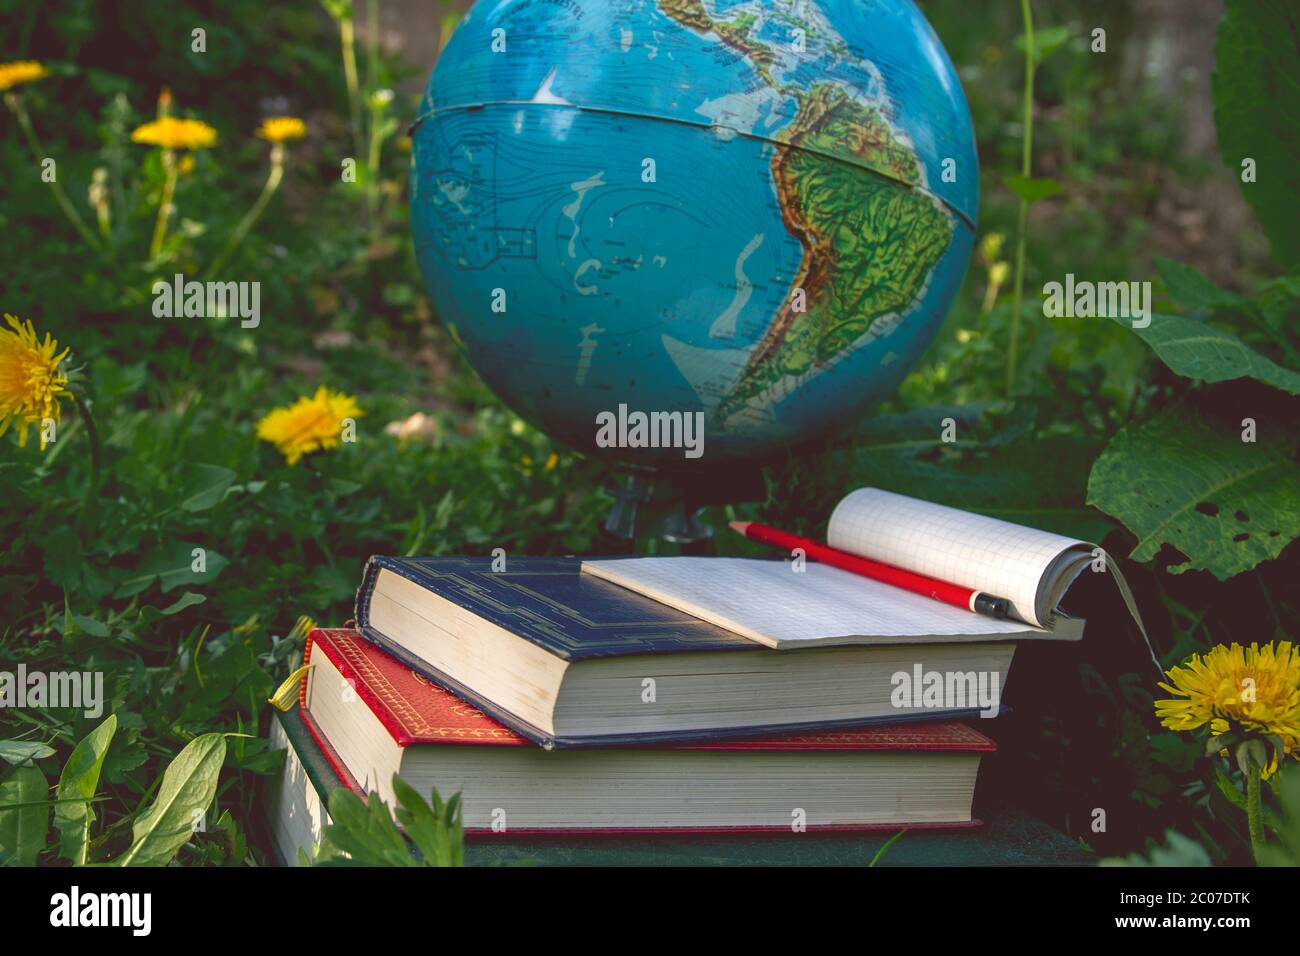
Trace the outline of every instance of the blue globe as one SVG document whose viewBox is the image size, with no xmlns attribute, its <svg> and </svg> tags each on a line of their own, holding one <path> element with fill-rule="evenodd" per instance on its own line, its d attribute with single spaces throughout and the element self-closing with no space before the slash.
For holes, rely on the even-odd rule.
<svg viewBox="0 0 1300 956">
<path fill-rule="evenodd" d="M 414 132 L 410 210 L 418 260 L 437 313 L 476 371 L 509 406 L 553 436 L 581 449 L 659 467 L 758 460 L 854 419 L 896 388 L 932 340 L 958 288 L 971 254 L 978 199 L 978 168 L 969 110 L 953 67 L 931 27 L 910 0 L 479 0 L 451 38 L 430 81 Z M 703 457 L 693 460 L 679 447 L 610 447 L 598 440 L 600 416 L 680 412 L 704 425 Z"/>
</svg>

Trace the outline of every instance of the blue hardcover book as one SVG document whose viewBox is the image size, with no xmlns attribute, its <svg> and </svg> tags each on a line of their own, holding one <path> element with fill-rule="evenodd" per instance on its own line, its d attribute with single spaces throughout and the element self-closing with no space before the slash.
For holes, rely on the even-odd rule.
<svg viewBox="0 0 1300 956">
<path fill-rule="evenodd" d="M 375 556 L 368 561 L 356 602 L 356 630 L 406 664 L 543 747 L 621 746 L 783 732 L 820 731 L 873 724 L 997 714 L 997 694 L 1010 667 L 1014 646 L 1010 641 L 815 647 L 795 651 L 775 650 L 581 570 L 578 558 L 512 558 L 497 572 L 490 557 L 407 558 Z M 995 691 L 992 698 L 936 701 L 898 691 L 900 673 L 909 681 L 937 671 L 982 674 Z"/>
</svg>

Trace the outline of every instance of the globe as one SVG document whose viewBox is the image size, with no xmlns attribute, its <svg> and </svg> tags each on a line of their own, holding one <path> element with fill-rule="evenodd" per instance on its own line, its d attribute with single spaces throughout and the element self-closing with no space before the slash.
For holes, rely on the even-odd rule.
<svg viewBox="0 0 1300 956">
<path fill-rule="evenodd" d="M 952 64 L 922 13 L 908 0 L 482 0 L 470 10 L 438 59 L 413 130 L 411 216 L 417 257 L 436 312 L 479 376 L 518 414 L 576 448 L 658 468 L 756 462 L 849 424 L 894 391 L 925 350 L 946 314 L 969 261 L 977 212 L 978 169 L 969 110 Z"/>
</svg>

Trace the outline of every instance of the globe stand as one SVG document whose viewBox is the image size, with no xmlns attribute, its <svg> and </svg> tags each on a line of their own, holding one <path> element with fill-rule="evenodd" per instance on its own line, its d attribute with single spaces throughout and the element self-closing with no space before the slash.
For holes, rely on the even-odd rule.
<svg viewBox="0 0 1300 956">
<path fill-rule="evenodd" d="M 604 545 L 612 553 L 629 553 L 634 550 L 637 537 L 647 531 L 657 531 L 661 540 L 686 554 L 709 555 L 715 552 L 713 528 L 700 519 L 701 512 L 707 506 L 761 500 L 764 488 L 759 469 L 752 466 L 702 472 L 676 472 L 643 467 L 624 466 L 605 489 L 614 499 L 603 527 Z"/>
</svg>

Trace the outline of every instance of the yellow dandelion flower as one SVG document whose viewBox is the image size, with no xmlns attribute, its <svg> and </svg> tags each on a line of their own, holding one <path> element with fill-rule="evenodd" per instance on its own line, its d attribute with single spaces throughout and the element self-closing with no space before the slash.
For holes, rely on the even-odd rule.
<svg viewBox="0 0 1300 956">
<path fill-rule="evenodd" d="M 59 423 L 61 412 L 60 398 L 66 394 L 67 375 L 57 368 L 69 354 L 69 348 L 59 352 L 57 342 L 47 333 L 43 341 L 39 339 L 30 320 L 23 322 L 6 313 L 4 317 L 11 329 L 0 329 L 0 436 L 6 433 L 11 425 L 16 425 L 20 446 L 25 446 L 28 430 L 32 424 L 40 425 L 46 419 Z M 40 429 L 42 451 L 46 446 L 44 430 Z"/>
<path fill-rule="evenodd" d="M 47 76 L 48 72 L 41 63 L 34 61 L 17 61 L 0 65 L 0 90 L 6 90 L 21 84 L 35 81 Z"/>
<path fill-rule="evenodd" d="M 1156 714 L 1166 728 L 1187 732 L 1208 725 L 1215 735 L 1235 730 L 1258 736 L 1280 738 L 1284 754 L 1300 757 L 1300 647 L 1283 640 L 1274 645 L 1220 645 L 1166 672 L 1172 684 L 1160 683 L 1160 687 L 1176 697 L 1155 702 Z M 1274 752 L 1272 765 L 1264 768 L 1266 776 L 1274 772 L 1278 755 Z"/>
<path fill-rule="evenodd" d="M 138 143 L 170 149 L 186 149 L 190 150 L 210 147 L 216 144 L 217 134 L 216 129 L 199 120 L 164 116 L 137 127 L 132 133 L 132 141 Z"/>
<path fill-rule="evenodd" d="M 1003 234 L 996 232 L 991 232 L 986 234 L 980 241 L 979 246 L 980 253 L 987 261 L 992 262 L 997 260 L 1003 245 L 1005 238 Z"/>
<path fill-rule="evenodd" d="M 316 622 L 308 615 L 303 614 L 298 617 L 293 627 L 287 636 L 287 639 L 296 643 L 305 639 L 309 633 L 317 627 Z"/>
<path fill-rule="evenodd" d="M 340 445 L 347 420 L 364 415 L 355 398 L 320 385 L 313 397 L 303 397 L 290 406 L 274 409 L 257 423 L 257 437 L 274 444 L 292 467 L 304 455 L 317 450 L 336 448 Z"/>
<path fill-rule="evenodd" d="M 274 143 L 282 143 L 300 139 L 306 135 L 306 126 L 303 120 L 295 117 L 282 116 L 266 118 L 256 132 L 259 137 Z"/>
</svg>

